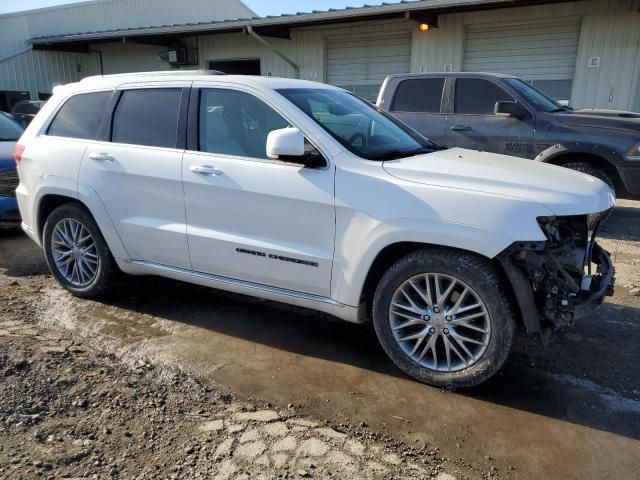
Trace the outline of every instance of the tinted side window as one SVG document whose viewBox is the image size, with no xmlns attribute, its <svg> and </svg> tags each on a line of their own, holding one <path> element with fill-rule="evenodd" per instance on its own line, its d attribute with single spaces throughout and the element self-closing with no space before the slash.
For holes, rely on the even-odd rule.
<svg viewBox="0 0 640 480">
<path fill-rule="evenodd" d="M 463 78 L 457 78 L 455 84 L 455 113 L 466 114 L 476 114 L 493 115 L 496 101 L 513 101 L 513 98 L 500 87 L 493 83 L 483 79 Z"/>
<path fill-rule="evenodd" d="M 176 148 L 179 111 L 182 92 L 181 88 L 160 88 L 154 89 L 127 90 L 123 92 L 114 113 L 112 132 L 112 142 L 171 148 Z"/>
<path fill-rule="evenodd" d="M 419 79 L 408 79 L 401 82 L 396 89 L 391 107 L 391 111 L 424 113 L 439 113 L 441 105 L 442 95 L 444 84 L 444 78 L 423 78 Z"/>
<path fill-rule="evenodd" d="M 203 89 L 201 93 L 199 115 L 199 150 L 207 152 L 267 159 L 266 150 L 266 142 L 268 134 L 274 130 L 287 127 L 289 123 L 269 106 L 259 99 L 250 94 L 238 91 L 219 89 Z"/>
<path fill-rule="evenodd" d="M 29 114 L 35 114 L 38 112 L 39 108 L 38 104 L 28 103 L 29 104 L 24 104 L 21 108 L 20 113 Z"/>
<path fill-rule="evenodd" d="M 109 91 L 75 95 L 66 101 L 66 102 L 58 112 L 48 130 L 48 134 L 57 136 L 84 139 L 96 139 L 99 134 L 99 128 L 102 122 L 105 112 L 107 104 L 113 92 Z"/>
</svg>

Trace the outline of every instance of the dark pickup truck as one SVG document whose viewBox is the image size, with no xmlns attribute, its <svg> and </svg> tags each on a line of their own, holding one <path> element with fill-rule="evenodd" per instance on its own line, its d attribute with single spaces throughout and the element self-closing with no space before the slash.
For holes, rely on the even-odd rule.
<svg viewBox="0 0 640 480">
<path fill-rule="evenodd" d="M 378 98 L 378 106 L 394 115 L 434 142 L 446 147 L 460 147 L 522 157 L 563 166 L 590 174 L 608 183 L 620 194 L 640 195 L 640 114 L 607 110 L 576 110 L 560 104 L 522 80 L 508 75 L 481 73 L 436 73 L 430 74 L 400 74 L 386 77 Z"/>
</svg>

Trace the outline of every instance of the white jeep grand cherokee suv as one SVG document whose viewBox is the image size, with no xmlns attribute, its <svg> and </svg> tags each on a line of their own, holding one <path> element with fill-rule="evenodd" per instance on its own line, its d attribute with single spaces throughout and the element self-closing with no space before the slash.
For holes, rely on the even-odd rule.
<svg viewBox="0 0 640 480">
<path fill-rule="evenodd" d="M 613 269 L 608 254 L 593 241 L 600 222 L 615 203 L 614 193 L 600 180 L 571 170 L 500 155 L 454 148 L 445 151 L 371 104 L 339 88 L 300 80 L 206 74 L 201 72 L 166 72 L 95 77 L 58 88 L 19 141 L 16 152 L 20 181 L 17 194 L 25 232 L 43 248 L 52 273 L 62 286 L 79 297 L 95 297 L 110 287 L 119 271 L 134 275 L 153 274 L 318 310 L 352 322 L 372 321 L 383 348 L 402 370 L 422 382 L 448 387 L 473 386 L 491 377 L 505 362 L 517 327 L 539 335 L 568 326 L 612 291 Z"/>
</svg>

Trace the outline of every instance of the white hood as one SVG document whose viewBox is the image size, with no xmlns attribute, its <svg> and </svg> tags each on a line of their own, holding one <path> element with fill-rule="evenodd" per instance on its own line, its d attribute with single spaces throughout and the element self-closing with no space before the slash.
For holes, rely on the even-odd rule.
<svg viewBox="0 0 640 480">
<path fill-rule="evenodd" d="M 496 195 L 513 197 L 543 204 L 557 215 L 575 215 L 599 212 L 611 208 L 615 203 L 615 196 L 612 190 L 603 182 L 591 176 L 561 167 L 509 156 L 456 148 L 384 162 L 383 168 L 393 176 L 406 181 L 451 188 L 478 191 Z"/>
</svg>

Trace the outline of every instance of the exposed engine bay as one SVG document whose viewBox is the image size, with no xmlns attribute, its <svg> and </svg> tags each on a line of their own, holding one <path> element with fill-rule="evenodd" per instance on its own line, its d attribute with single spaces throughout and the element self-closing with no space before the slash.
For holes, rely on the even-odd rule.
<svg viewBox="0 0 640 480">
<path fill-rule="evenodd" d="M 614 270 L 608 253 L 598 245 L 595 239 L 600 223 L 610 214 L 609 210 L 595 214 L 558 217 L 542 217 L 537 219 L 548 240 L 540 242 L 517 242 L 499 256 L 507 274 L 512 283 L 527 329 L 530 333 L 561 329 L 572 325 L 576 319 L 585 315 L 592 306 L 601 304 L 604 297 L 613 294 Z"/>
</svg>

